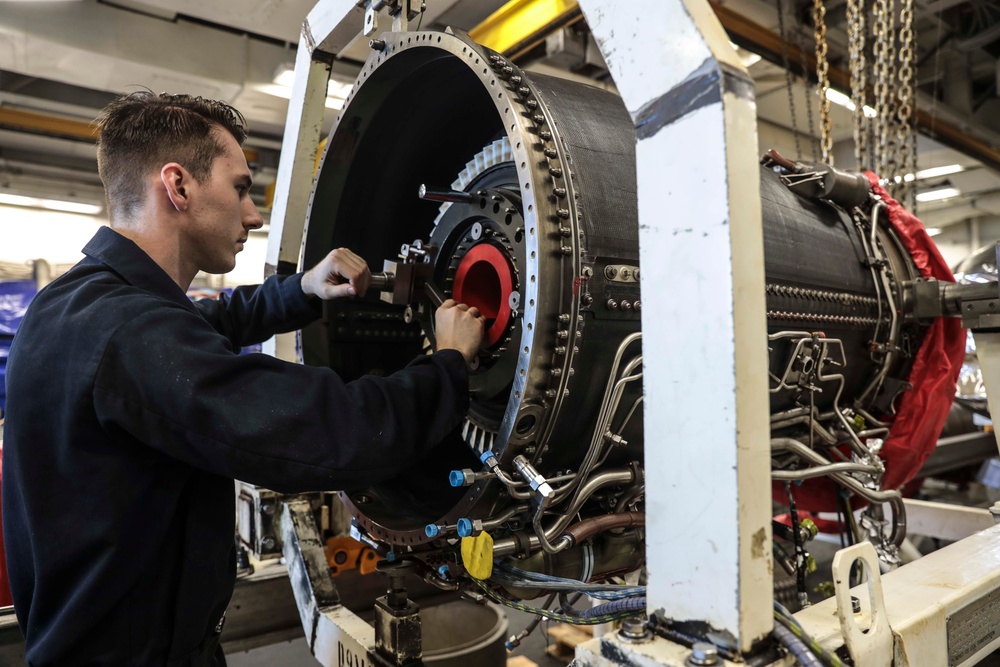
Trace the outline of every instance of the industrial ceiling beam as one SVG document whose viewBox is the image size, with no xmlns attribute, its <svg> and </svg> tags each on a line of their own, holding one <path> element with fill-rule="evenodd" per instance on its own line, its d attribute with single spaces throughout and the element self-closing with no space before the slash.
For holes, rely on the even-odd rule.
<svg viewBox="0 0 1000 667">
<path fill-rule="evenodd" d="M 82 141 L 92 143 L 98 141 L 98 129 L 95 123 L 61 116 L 52 115 L 0 106 L 0 128 L 58 138 Z M 248 163 L 256 163 L 261 155 L 255 149 L 243 147 L 243 151 Z"/>
<path fill-rule="evenodd" d="M 469 32 L 469 36 L 478 43 L 514 59 L 531 49 L 557 30 L 570 26 L 583 19 L 583 15 L 576 0 L 511 0 Z"/>
</svg>

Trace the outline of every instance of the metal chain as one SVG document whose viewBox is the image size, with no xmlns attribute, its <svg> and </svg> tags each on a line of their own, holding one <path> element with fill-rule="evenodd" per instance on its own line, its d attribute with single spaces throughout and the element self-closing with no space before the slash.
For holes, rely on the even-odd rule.
<svg viewBox="0 0 1000 667">
<path fill-rule="evenodd" d="M 889 146 L 887 142 L 889 135 L 889 123 L 890 115 L 888 111 L 889 103 L 890 77 L 889 72 L 888 43 L 891 38 L 888 25 L 888 18 L 893 0 L 875 0 L 874 10 L 875 28 L 874 39 L 875 73 L 875 92 L 876 102 L 874 167 L 881 178 L 885 179 L 891 177 L 887 172 L 889 157 Z"/>
<path fill-rule="evenodd" d="M 797 121 L 793 87 L 794 76 L 790 68 L 787 37 L 784 20 L 784 10 L 782 0 L 777 0 L 777 11 L 779 32 L 781 43 L 781 54 L 785 75 L 789 109 L 796 152 L 796 160 L 802 160 L 803 158 Z"/>
<path fill-rule="evenodd" d="M 849 57 L 851 80 L 851 99 L 855 106 L 853 125 L 854 151 L 857 170 L 872 168 L 868 139 L 869 123 L 864 111 L 867 99 L 867 67 L 865 51 L 866 33 L 864 0 L 848 0 L 847 9 L 847 21 L 849 41 Z"/>
<path fill-rule="evenodd" d="M 890 179 L 889 189 L 895 198 L 898 193 L 898 189 L 895 179 L 899 174 L 899 166 L 900 148 L 896 140 L 895 128 L 897 120 L 898 99 L 895 88 L 896 38 L 896 30 L 895 23 L 896 17 L 894 0 L 889 0 L 886 9 L 886 23 L 887 29 L 883 37 L 886 47 L 886 75 L 889 92 L 887 96 L 886 117 L 886 173 L 884 177 Z"/>
<path fill-rule="evenodd" d="M 810 140 L 812 155 L 812 160 L 816 160 L 819 155 L 819 144 L 816 138 L 817 135 L 815 126 L 813 110 L 811 84 L 808 74 L 810 68 L 807 61 L 807 41 L 803 34 L 799 33 L 797 37 L 800 53 L 800 59 L 802 75 L 802 80 L 805 91 L 806 110 L 808 135 Z"/>
<path fill-rule="evenodd" d="M 900 27 L 899 70 L 898 74 L 899 92 L 898 125 L 896 129 L 897 149 L 900 154 L 898 161 L 904 178 L 901 184 L 901 195 L 907 205 L 912 208 L 915 203 L 911 194 L 915 189 L 905 179 L 905 174 L 915 174 L 915 134 L 912 130 L 915 109 L 914 102 L 915 56 L 914 41 L 915 43 L 913 0 L 903 0 L 900 16 Z"/>
<path fill-rule="evenodd" d="M 820 142 L 822 162 L 833 167 L 832 144 L 832 125 L 830 117 L 830 101 L 827 95 L 829 88 L 829 73 L 828 50 L 825 19 L 826 11 L 822 0 L 814 0 L 813 12 L 814 26 L 814 33 L 816 44 L 816 68 L 818 81 L 817 92 L 819 100 L 821 141 Z"/>
</svg>

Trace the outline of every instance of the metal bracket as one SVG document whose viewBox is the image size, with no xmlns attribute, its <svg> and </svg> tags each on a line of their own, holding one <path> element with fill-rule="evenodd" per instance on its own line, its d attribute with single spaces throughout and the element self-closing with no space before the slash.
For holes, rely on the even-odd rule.
<svg viewBox="0 0 1000 667">
<path fill-rule="evenodd" d="M 892 663 L 893 649 L 893 636 L 888 620 L 884 599 L 878 558 L 874 546 L 868 542 L 862 542 L 836 552 L 832 567 L 838 615 L 844 640 L 856 667 L 883 667 Z M 852 599 L 850 585 L 850 569 L 857 560 L 865 564 L 867 576 L 868 604 L 861 607 L 869 609 L 870 627 L 865 631 L 859 626 Z"/>
</svg>

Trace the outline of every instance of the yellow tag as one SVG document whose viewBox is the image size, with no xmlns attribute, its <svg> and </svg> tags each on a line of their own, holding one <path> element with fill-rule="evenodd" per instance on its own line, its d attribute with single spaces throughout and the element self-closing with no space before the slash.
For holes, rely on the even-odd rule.
<svg viewBox="0 0 1000 667">
<path fill-rule="evenodd" d="M 481 580 L 487 579 L 492 575 L 493 557 L 493 538 L 485 531 L 474 537 L 466 537 L 462 539 L 461 549 L 464 566 L 471 577 Z"/>
</svg>

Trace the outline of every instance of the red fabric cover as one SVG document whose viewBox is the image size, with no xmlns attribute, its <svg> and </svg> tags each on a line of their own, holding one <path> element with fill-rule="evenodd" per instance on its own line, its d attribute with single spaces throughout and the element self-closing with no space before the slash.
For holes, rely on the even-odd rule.
<svg viewBox="0 0 1000 667">
<path fill-rule="evenodd" d="M 958 318 L 939 318 L 927 329 L 907 380 L 914 387 L 897 401 L 897 412 L 888 437 L 879 454 L 887 466 L 882 485 L 885 490 L 899 488 L 914 477 L 935 447 L 955 396 L 957 378 L 965 355 L 966 335 Z M 907 211 L 880 186 L 876 173 L 865 172 L 875 193 L 887 204 L 890 221 L 923 277 L 954 282 L 954 276 L 919 219 Z M 819 478 L 792 487 L 797 506 L 802 510 L 817 512 L 836 512 L 836 500 L 839 487 L 827 478 Z M 787 497 L 783 484 L 773 483 L 773 496 L 776 501 L 787 504 Z M 852 506 L 859 507 L 864 502 L 858 498 L 852 500 Z"/>
<path fill-rule="evenodd" d="M 4 552 L 3 537 L 2 530 L 0 530 L 0 607 L 5 606 L 9 606 L 13 604 L 9 583 Z M 2 440 L 0 440 L 0 484 L 2 484 Z M 2 503 L 0 503 L 0 516 L 2 516 Z M 2 528 L 2 523 L 0 523 L 0 528 Z"/>
</svg>

